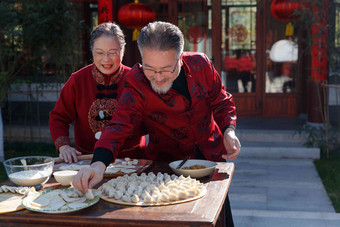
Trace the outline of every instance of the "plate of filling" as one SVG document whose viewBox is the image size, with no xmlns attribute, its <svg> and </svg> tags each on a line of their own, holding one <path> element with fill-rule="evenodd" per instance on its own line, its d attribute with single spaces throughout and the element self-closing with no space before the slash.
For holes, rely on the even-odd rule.
<svg viewBox="0 0 340 227">
<path fill-rule="evenodd" d="M 109 177 L 107 178 L 113 177 L 122 176 L 126 174 L 131 175 L 132 173 L 136 173 L 138 174 L 143 172 L 148 168 L 151 166 L 152 162 L 151 160 L 141 159 L 134 159 L 127 158 L 123 159 L 116 159 L 116 161 L 108 166 L 104 174 L 104 177 Z M 90 166 L 91 160 L 83 160 L 76 163 L 69 164 L 67 163 L 62 162 L 62 163 L 55 164 L 55 170 L 80 170 L 81 168 L 88 167 Z"/>
<path fill-rule="evenodd" d="M 54 190 L 49 190 L 28 195 L 27 197 L 22 200 L 22 204 L 26 209 L 37 212 L 48 213 L 67 213 L 77 211 L 91 206 L 95 204 L 99 201 L 99 195 L 100 191 L 90 189 L 85 195 L 79 192 L 74 189 L 58 189 Z"/>
</svg>

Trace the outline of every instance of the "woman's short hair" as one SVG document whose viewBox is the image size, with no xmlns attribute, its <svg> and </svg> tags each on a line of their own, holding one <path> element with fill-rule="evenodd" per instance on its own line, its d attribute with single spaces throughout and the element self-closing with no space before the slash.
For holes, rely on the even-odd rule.
<svg viewBox="0 0 340 227">
<path fill-rule="evenodd" d="M 143 47 L 144 48 L 163 51 L 170 50 L 175 50 L 178 58 L 179 58 L 183 51 L 184 45 L 184 39 L 183 34 L 180 29 L 176 26 L 170 23 L 166 22 L 156 21 L 149 24 L 142 29 L 137 41 L 138 46 L 141 56 Z"/>
<path fill-rule="evenodd" d="M 106 23 L 102 23 L 97 26 L 91 33 L 90 35 L 90 39 L 89 46 L 91 51 L 93 50 L 93 46 L 96 39 L 104 35 L 107 36 L 111 36 L 116 39 L 119 43 L 121 49 L 124 54 L 125 44 L 126 44 L 125 40 L 125 37 L 123 32 L 120 27 L 116 24 L 114 23 L 108 22 Z"/>
</svg>

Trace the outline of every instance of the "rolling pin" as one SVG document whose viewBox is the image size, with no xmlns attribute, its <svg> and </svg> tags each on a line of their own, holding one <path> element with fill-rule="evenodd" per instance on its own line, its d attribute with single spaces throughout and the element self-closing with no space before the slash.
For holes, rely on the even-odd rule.
<svg viewBox="0 0 340 227">
<path fill-rule="evenodd" d="M 81 155 L 77 156 L 78 161 L 85 160 L 92 160 L 93 156 L 93 154 L 90 154 L 86 155 Z M 64 162 L 64 160 L 58 157 L 59 158 L 55 158 L 54 161 L 56 163 Z"/>
</svg>

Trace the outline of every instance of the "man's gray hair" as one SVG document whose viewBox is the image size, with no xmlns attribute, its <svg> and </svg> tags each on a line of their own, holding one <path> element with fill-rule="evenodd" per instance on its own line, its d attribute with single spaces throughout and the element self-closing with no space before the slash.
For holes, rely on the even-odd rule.
<svg viewBox="0 0 340 227">
<path fill-rule="evenodd" d="M 161 50 L 159 51 L 175 50 L 178 58 L 179 58 L 183 51 L 184 45 L 184 39 L 183 34 L 180 29 L 176 26 L 170 23 L 158 21 L 150 23 L 142 29 L 138 38 L 137 42 L 140 53 L 142 56 L 142 51 L 144 48 L 152 50 Z"/>
</svg>

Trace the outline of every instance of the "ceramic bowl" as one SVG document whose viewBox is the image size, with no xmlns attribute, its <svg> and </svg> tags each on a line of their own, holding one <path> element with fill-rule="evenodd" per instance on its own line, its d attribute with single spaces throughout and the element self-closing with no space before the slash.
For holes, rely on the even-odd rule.
<svg viewBox="0 0 340 227">
<path fill-rule="evenodd" d="M 21 186 L 37 186 L 46 183 L 49 179 L 53 171 L 54 164 L 54 160 L 52 157 L 42 156 L 28 156 L 24 157 L 19 157 L 6 160 L 3 163 L 7 174 L 9 179 L 15 184 Z"/>
<path fill-rule="evenodd" d="M 214 162 L 206 160 L 190 159 L 179 169 L 176 169 L 176 167 L 180 164 L 182 160 L 175 161 L 170 163 L 169 165 L 172 170 L 178 175 L 189 176 L 193 178 L 199 178 L 207 176 L 213 172 L 217 164 Z M 195 166 L 193 165 L 198 165 L 205 166 L 205 168 L 199 169 L 184 169 L 182 168 L 188 167 Z"/>
<path fill-rule="evenodd" d="M 69 170 L 63 170 L 61 171 L 57 171 L 53 173 L 54 177 L 58 183 L 59 183 L 63 186 L 67 186 L 71 185 L 71 183 L 78 172 L 79 171 Z"/>
</svg>

